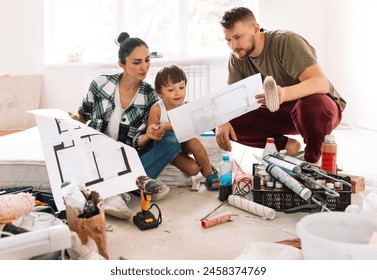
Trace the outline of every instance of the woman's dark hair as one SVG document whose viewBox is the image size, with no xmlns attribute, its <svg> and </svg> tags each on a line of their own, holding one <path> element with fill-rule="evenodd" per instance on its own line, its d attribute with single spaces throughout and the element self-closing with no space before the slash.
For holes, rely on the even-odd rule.
<svg viewBox="0 0 377 280">
<path fill-rule="evenodd" d="M 148 48 L 148 46 L 144 41 L 139 38 L 135 37 L 130 37 L 128 33 L 127 32 L 123 32 L 121 33 L 120 33 L 116 41 L 116 42 L 120 47 L 119 46 L 118 56 L 119 60 L 122 64 L 126 64 L 126 59 L 135 48 L 143 45 Z"/>
<path fill-rule="evenodd" d="M 179 67 L 176 65 L 173 64 L 165 66 L 158 71 L 155 78 L 155 88 L 156 92 L 160 92 L 162 87 L 168 85 L 166 84 L 170 81 L 173 83 L 178 83 L 182 81 L 184 81 L 186 85 L 187 83 L 187 77 L 184 71 Z"/>
<path fill-rule="evenodd" d="M 245 7 L 237 7 L 227 11 L 223 16 L 220 22 L 220 23 L 224 29 L 232 29 L 236 23 L 240 21 L 245 22 L 249 21 L 253 23 L 257 22 L 256 21 L 255 17 L 252 11 L 249 9 Z"/>
</svg>

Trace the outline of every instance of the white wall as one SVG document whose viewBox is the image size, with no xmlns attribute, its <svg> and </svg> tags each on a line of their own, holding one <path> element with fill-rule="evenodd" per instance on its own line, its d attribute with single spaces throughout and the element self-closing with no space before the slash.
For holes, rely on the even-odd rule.
<svg viewBox="0 0 377 280">
<path fill-rule="evenodd" d="M 371 0 L 361 0 L 357 1 L 345 0 L 260 0 L 259 23 L 267 29 L 288 29 L 299 33 L 309 40 L 316 49 L 319 60 L 323 70 L 348 103 L 342 123 L 377 130 L 377 112 L 374 108 L 377 99 L 373 82 L 375 78 L 373 67 L 376 63 L 372 41 L 377 20 L 375 13 L 377 6 L 377 1 Z M 41 107 L 75 111 L 87 89 L 90 81 L 100 72 L 101 66 L 92 64 L 61 66 L 45 66 L 43 61 L 44 37 L 43 16 L 43 0 L 0 0 L 0 74 L 42 74 L 44 78 L 44 87 L 41 100 Z M 225 85 L 226 75 L 226 59 L 215 61 L 210 74 L 210 89 L 215 90 Z"/>
<path fill-rule="evenodd" d="M 268 30 L 273 30 L 277 29 L 288 30 L 298 33 L 308 40 L 316 50 L 320 63 L 322 63 L 325 55 L 326 42 L 327 18 L 328 9 L 327 8 L 327 3 L 333 0 L 286 0 L 282 1 L 274 0 L 261 0 L 259 6 L 260 9 L 258 21 L 262 27 Z"/>
<path fill-rule="evenodd" d="M 0 0 L 0 75 L 7 74 L 41 74 L 43 71 L 43 42 L 44 38 L 43 27 L 43 0 Z"/>
<path fill-rule="evenodd" d="M 377 90 L 374 83 L 377 79 L 376 72 L 377 61 L 375 43 L 375 28 L 377 25 L 377 19 L 376 15 L 377 7 L 377 2 L 373 0 L 363 0 L 359 1 L 343 0 L 331 0 L 329 3 L 329 8 L 332 12 L 329 17 L 329 21 L 327 39 L 327 51 L 326 56 L 328 60 L 328 68 L 332 78 L 349 103 L 345 116 L 344 121 L 356 126 L 377 130 Z"/>
</svg>

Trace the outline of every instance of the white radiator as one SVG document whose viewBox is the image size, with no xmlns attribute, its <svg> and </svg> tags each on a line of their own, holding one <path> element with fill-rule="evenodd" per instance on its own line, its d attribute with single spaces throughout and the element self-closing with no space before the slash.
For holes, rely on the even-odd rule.
<svg viewBox="0 0 377 280">
<path fill-rule="evenodd" d="M 209 93 L 209 67 L 205 65 L 189 65 L 185 66 L 180 66 L 187 76 L 186 100 L 190 101 L 198 99 L 204 96 Z M 151 67 L 147 76 L 146 81 L 154 86 L 154 80 L 157 73 L 160 67 Z"/>
<path fill-rule="evenodd" d="M 190 101 L 198 99 L 208 94 L 209 94 L 209 66 L 205 65 L 186 65 L 184 66 L 180 66 L 185 72 L 187 76 L 186 100 Z M 149 83 L 154 87 L 154 80 L 156 75 L 158 71 L 161 67 L 150 67 L 148 74 L 145 81 Z M 119 73 L 121 69 L 117 68 L 110 67 L 108 68 L 102 68 L 98 74 L 110 74 Z"/>
</svg>

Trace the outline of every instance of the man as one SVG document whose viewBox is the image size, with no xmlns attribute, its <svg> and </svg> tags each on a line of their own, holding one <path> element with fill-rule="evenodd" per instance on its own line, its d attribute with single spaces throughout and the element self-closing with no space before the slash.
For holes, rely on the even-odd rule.
<svg viewBox="0 0 377 280">
<path fill-rule="evenodd" d="M 290 135 L 301 134 L 305 147 L 304 159 L 311 163 L 318 163 L 321 157 L 321 145 L 325 135 L 330 134 L 340 122 L 346 103 L 326 77 L 318 64 L 314 48 L 303 38 L 299 35 L 288 31 L 266 31 L 259 26 L 252 12 L 247 8 L 240 7 L 229 10 L 225 13 L 221 21 L 227 43 L 232 51 L 228 64 L 228 85 L 260 72 L 263 79 L 267 76 L 272 76 L 276 82 L 279 102 L 279 111 L 271 112 L 266 108 L 265 93 L 256 95 L 257 102 L 263 105 L 258 108 L 216 128 L 216 137 L 219 147 L 227 151 L 231 151 L 230 139 L 251 147 L 264 148 L 267 137 L 273 137 L 278 150 L 286 150 L 288 155 L 295 156 L 300 150 L 300 142 L 284 135 Z"/>
</svg>

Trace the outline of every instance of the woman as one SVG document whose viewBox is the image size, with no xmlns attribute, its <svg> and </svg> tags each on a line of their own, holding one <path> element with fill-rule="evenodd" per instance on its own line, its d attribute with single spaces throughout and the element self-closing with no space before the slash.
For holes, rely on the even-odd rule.
<svg viewBox="0 0 377 280">
<path fill-rule="evenodd" d="M 173 132 L 165 130 L 163 126 L 154 125 L 146 126 L 150 108 L 158 99 L 155 91 L 151 85 L 144 81 L 150 67 L 150 57 L 148 45 L 140 38 L 130 37 L 127 32 L 122 32 L 116 40 L 119 45 L 118 58 L 118 64 L 124 71 L 111 75 L 102 75 L 93 80 L 88 91 L 81 104 L 77 114 L 69 113 L 72 118 L 85 123 L 89 126 L 102 132 L 115 139 L 133 147 L 137 150 L 146 173 L 149 177 L 156 179 L 166 165 L 172 161 L 179 151 L 180 146 Z M 105 213 L 124 219 L 131 218 L 132 212 L 125 204 L 130 198 L 128 193 L 105 199 Z M 162 186 L 162 193 L 153 197 L 154 201 L 166 195 L 169 190 L 167 186 Z"/>
</svg>

